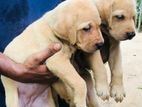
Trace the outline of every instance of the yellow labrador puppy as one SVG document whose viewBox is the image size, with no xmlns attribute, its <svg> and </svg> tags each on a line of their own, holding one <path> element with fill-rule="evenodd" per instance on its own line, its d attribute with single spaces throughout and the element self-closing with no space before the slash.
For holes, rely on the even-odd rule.
<svg viewBox="0 0 142 107">
<path fill-rule="evenodd" d="M 92 0 L 68 0 L 61 3 L 54 9 L 46 14 L 38 20 L 33 23 L 26 28 L 23 33 L 16 37 L 5 49 L 4 53 L 15 61 L 19 63 L 24 63 L 25 59 L 29 56 L 34 53 L 42 50 L 47 47 L 51 43 L 57 42 L 62 44 L 62 48 L 60 52 L 57 53 L 51 57 L 45 62 L 47 66 L 52 72 L 55 75 L 65 84 L 73 91 L 73 105 L 76 107 L 86 107 L 86 100 L 87 88 L 86 83 L 84 79 L 80 77 L 76 70 L 73 66 L 70 61 L 71 57 L 76 50 L 76 49 L 80 49 L 84 51 L 89 53 L 93 53 L 97 49 L 97 45 L 102 44 L 104 41 L 100 31 L 99 26 L 101 22 L 97 9 L 94 5 Z M 28 84 L 20 83 L 5 77 L 1 77 L 5 88 L 6 96 L 6 103 L 7 107 L 54 107 L 56 106 L 52 97 L 51 89 L 47 85 L 39 84 Z"/>
<path fill-rule="evenodd" d="M 133 0 L 96 0 L 96 4 L 102 20 L 102 25 L 101 27 L 104 39 L 105 39 L 105 43 L 101 50 L 101 51 L 97 51 L 95 56 L 91 56 L 90 60 L 94 60 L 95 61 L 91 61 L 94 63 L 93 68 L 94 66 L 94 71 L 96 71 L 94 77 L 96 81 L 96 88 L 98 96 L 100 96 L 103 100 L 108 99 L 109 93 L 109 89 L 107 83 L 107 76 L 106 71 L 104 67 L 102 59 L 103 57 L 104 62 L 107 61 L 108 61 L 111 72 L 110 94 L 117 102 L 121 102 L 123 99 L 123 98 L 125 95 L 123 83 L 123 71 L 121 61 L 120 41 L 133 39 L 132 38 L 135 36 L 135 27 L 134 23 L 135 9 L 135 1 Z M 100 56 L 102 55 L 102 58 Z"/>
</svg>

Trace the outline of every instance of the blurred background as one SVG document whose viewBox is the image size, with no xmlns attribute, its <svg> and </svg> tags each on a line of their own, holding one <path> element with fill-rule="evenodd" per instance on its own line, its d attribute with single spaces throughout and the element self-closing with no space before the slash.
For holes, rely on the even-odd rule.
<svg viewBox="0 0 142 107">
<path fill-rule="evenodd" d="M 142 31 L 142 0 L 137 0 L 137 5 L 136 10 L 137 8 L 136 21 L 136 27 L 138 32 Z"/>
</svg>

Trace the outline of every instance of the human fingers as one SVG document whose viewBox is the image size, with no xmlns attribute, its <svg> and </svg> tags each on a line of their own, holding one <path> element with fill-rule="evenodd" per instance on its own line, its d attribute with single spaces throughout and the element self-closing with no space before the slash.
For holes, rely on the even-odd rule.
<svg viewBox="0 0 142 107">
<path fill-rule="evenodd" d="M 57 43 L 52 43 L 54 44 L 51 44 L 47 47 L 49 48 L 44 49 L 44 50 L 39 52 L 32 55 L 28 58 L 27 59 L 24 63 L 25 65 L 33 67 L 38 65 L 44 62 L 45 62 L 45 60 L 57 52 L 61 49 L 61 44 Z"/>
</svg>

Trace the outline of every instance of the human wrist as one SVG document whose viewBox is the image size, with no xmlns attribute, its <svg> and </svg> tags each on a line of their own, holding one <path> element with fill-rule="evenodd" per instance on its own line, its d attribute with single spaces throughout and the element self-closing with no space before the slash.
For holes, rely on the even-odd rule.
<svg viewBox="0 0 142 107">
<path fill-rule="evenodd" d="M 22 75 L 20 71 L 23 70 L 23 73 L 25 71 L 26 73 L 26 70 L 22 64 L 18 63 L 16 63 L 11 59 L 5 55 L 1 53 L 0 54 L 0 70 L 2 75 L 9 77 L 12 79 L 16 79 L 21 77 L 19 76 Z"/>
</svg>

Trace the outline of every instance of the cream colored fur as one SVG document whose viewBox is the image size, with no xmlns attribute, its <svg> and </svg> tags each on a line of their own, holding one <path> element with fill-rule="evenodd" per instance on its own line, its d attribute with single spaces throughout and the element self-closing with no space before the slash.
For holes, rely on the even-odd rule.
<svg viewBox="0 0 142 107">
<path fill-rule="evenodd" d="M 133 0 L 93 0 L 95 1 L 101 17 L 103 25 L 104 23 L 106 27 L 104 28 L 102 32 L 107 33 L 108 36 L 110 41 L 111 46 L 110 47 L 110 56 L 108 61 L 111 72 L 110 94 L 117 102 L 121 102 L 123 99 L 125 95 L 123 83 L 123 72 L 121 58 L 120 41 L 123 40 L 127 39 L 126 37 L 126 33 L 129 32 L 135 32 L 134 18 L 135 14 L 135 1 Z M 94 59 L 92 58 L 89 59 L 93 60 L 92 59 L 94 60 L 94 69 L 95 73 L 94 77 L 96 81 L 96 88 L 98 96 L 100 96 L 103 100 L 108 99 L 109 95 L 109 87 L 107 81 L 107 76 L 106 71 L 104 67 L 103 62 L 100 55 L 100 51 L 98 51 L 94 57 Z M 122 15 L 126 18 L 123 20 L 119 20 L 115 17 L 119 15 Z"/>
<path fill-rule="evenodd" d="M 70 61 L 72 55 L 77 48 L 81 49 L 86 52 L 93 53 L 96 49 L 95 45 L 104 41 L 100 32 L 99 26 L 101 22 L 98 12 L 92 0 L 67 0 L 59 5 L 54 9 L 46 14 L 38 20 L 30 25 L 6 47 L 4 53 L 18 63 L 24 63 L 25 59 L 34 53 L 42 50 L 47 47 L 51 43 L 57 42 L 62 44 L 62 50 L 57 53 L 48 59 L 47 58 L 46 64 L 50 71 L 55 75 L 62 81 L 61 85 L 67 86 L 69 89 L 66 88 L 67 92 L 71 90 L 73 97 L 70 97 L 71 102 L 71 106 L 80 107 L 86 107 L 86 98 L 88 98 L 88 105 L 92 103 L 93 107 L 98 104 L 95 104 L 95 98 L 93 94 L 94 90 L 88 91 L 92 93 L 87 93 L 87 90 L 93 89 L 93 84 L 89 73 L 88 76 L 88 80 L 84 75 L 84 79 L 80 77 L 80 76 L 77 72 L 73 66 Z M 52 97 L 51 89 L 47 85 L 39 84 L 28 84 L 20 83 L 3 76 L 2 79 L 4 86 L 6 94 L 6 103 L 7 107 L 54 107 L 56 106 Z M 55 85 L 56 83 L 53 86 L 57 92 L 63 87 L 54 87 L 56 86 L 60 86 L 60 84 Z M 89 29 L 90 30 L 84 30 Z"/>
</svg>

